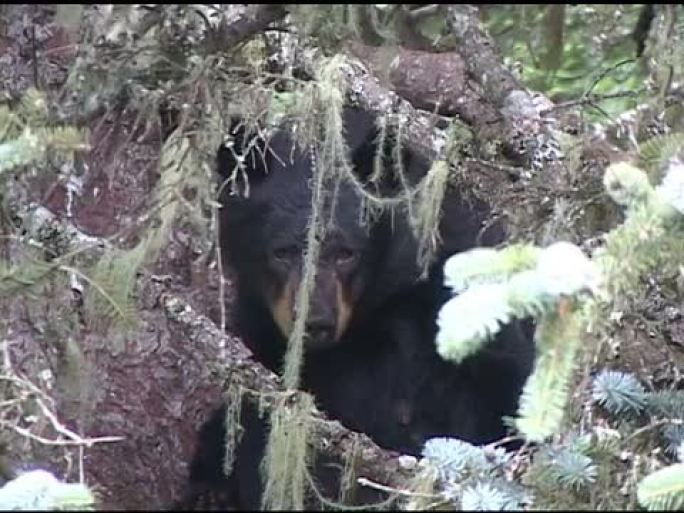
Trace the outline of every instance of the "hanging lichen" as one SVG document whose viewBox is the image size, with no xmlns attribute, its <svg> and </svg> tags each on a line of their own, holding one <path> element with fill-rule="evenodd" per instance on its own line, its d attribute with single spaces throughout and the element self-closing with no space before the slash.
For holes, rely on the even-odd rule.
<svg viewBox="0 0 684 513">
<path fill-rule="evenodd" d="M 283 372 L 283 383 L 288 392 L 299 388 L 304 352 L 305 323 L 307 319 L 311 294 L 313 289 L 320 245 L 325 229 L 323 206 L 326 200 L 326 186 L 329 182 L 330 172 L 346 162 L 346 147 L 342 134 L 342 113 L 344 102 L 344 92 L 339 88 L 343 81 L 339 75 L 340 58 L 336 57 L 326 62 L 321 66 L 317 79 L 317 89 L 322 113 L 321 122 L 323 136 L 320 143 L 313 142 L 310 146 L 313 163 L 313 178 L 311 204 L 311 214 L 307 230 L 306 248 L 303 260 L 302 277 L 295 300 L 295 318 L 292 331 L 289 337 Z M 292 405 L 280 400 L 271 413 L 271 428 L 264 461 L 265 489 L 263 500 L 264 507 L 275 509 L 302 509 L 304 501 L 308 455 L 307 434 L 310 426 L 313 403 L 309 397 Z"/>
<path fill-rule="evenodd" d="M 341 474 L 340 485 L 338 496 L 338 502 L 341 504 L 346 504 L 351 496 L 355 486 L 356 474 L 356 467 L 359 457 L 359 447 L 358 440 L 355 436 L 352 442 L 352 446 L 344 456 L 344 466 Z"/>
<path fill-rule="evenodd" d="M 262 470 L 266 477 L 265 487 L 262 499 L 262 507 L 266 510 L 303 510 L 306 493 L 306 478 L 309 456 L 309 441 L 311 426 L 311 413 L 314 407 L 313 398 L 307 394 L 285 394 L 279 397 L 270 417 L 270 435 L 262 465 Z"/>
<path fill-rule="evenodd" d="M 434 162 L 422 182 L 418 193 L 417 204 L 414 214 L 410 219 L 412 229 L 418 241 L 418 247 L 417 262 L 424 276 L 427 272 L 439 243 L 439 226 L 441 218 L 441 209 L 448 182 L 449 172 L 449 165 L 444 161 L 439 160 Z"/>
<path fill-rule="evenodd" d="M 345 138 L 343 116 L 345 105 L 344 77 L 342 73 L 345 60 L 339 55 L 322 62 L 318 69 L 315 82 L 307 87 L 301 102 L 295 102 L 291 112 L 297 119 L 293 134 L 298 146 L 309 150 L 313 173 L 311 184 L 311 212 L 307 229 L 305 252 L 303 256 L 302 276 L 295 300 L 295 318 L 288 342 L 282 375 L 286 390 L 295 390 L 299 387 L 302 363 L 305 356 L 305 326 L 315 280 L 320 244 L 334 216 L 338 189 L 342 181 L 350 182 L 361 195 L 363 223 L 368 223 L 384 210 L 389 210 L 390 214 L 401 211 L 407 215 L 409 223 L 417 240 L 418 262 L 424 272 L 428 268 L 437 245 L 441 206 L 448 185 L 449 167 L 443 160 L 434 163 L 427 175 L 415 184 L 404 166 L 404 154 L 400 119 L 393 117 L 379 119 L 378 151 L 374 160 L 374 168 L 370 177 L 362 181 L 348 161 L 349 151 Z M 264 467 L 267 492 L 263 503 L 273 507 L 292 507 L 302 503 L 305 490 L 308 457 L 305 453 L 296 455 L 297 464 L 290 463 L 281 468 L 276 465 L 275 455 L 291 454 L 294 433 L 308 422 L 297 414 L 307 415 L 311 412 L 288 405 L 288 414 L 278 411 L 283 403 L 272 411 L 272 429 L 269 436 L 267 452 L 270 456 Z M 383 195 L 380 186 L 386 179 L 394 180 L 398 187 L 393 195 Z M 308 451 L 308 446 L 299 444 L 297 450 Z"/>
<path fill-rule="evenodd" d="M 232 471 L 232 467 L 235 457 L 235 452 L 240 441 L 243 432 L 243 428 L 240 422 L 240 414 L 242 410 L 244 392 L 238 383 L 230 383 L 226 396 L 226 412 L 224 422 L 224 426 L 226 431 L 226 435 L 224 443 L 225 449 L 223 464 L 223 470 L 225 475 L 230 475 Z"/>
</svg>

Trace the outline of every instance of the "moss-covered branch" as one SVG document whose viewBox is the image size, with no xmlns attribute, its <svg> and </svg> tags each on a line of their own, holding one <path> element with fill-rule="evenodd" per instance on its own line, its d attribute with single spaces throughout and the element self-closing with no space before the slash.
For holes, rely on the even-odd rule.
<svg viewBox="0 0 684 513">
<path fill-rule="evenodd" d="M 163 306 L 170 323 L 170 328 L 186 339 L 189 345 L 213 346 L 225 357 L 220 363 L 230 376 L 231 385 L 236 385 L 248 390 L 258 390 L 266 411 L 270 412 L 285 391 L 280 378 L 257 362 L 239 339 L 223 333 L 211 320 L 195 311 L 184 301 L 172 295 L 163 295 L 160 301 Z M 341 423 L 327 419 L 325 415 L 315 408 L 311 416 L 315 421 L 317 434 L 314 438 L 316 451 L 321 455 L 343 461 L 346 454 L 358 454 L 356 465 L 358 476 L 368 478 L 396 488 L 405 488 L 411 476 L 411 472 L 405 468 L 397 454 L 391 454 L 377 446 L 368 436 L 348 430 Z M 296 395 L 303 392 L 291 392 Z"/>
<path fill-rule="evenodd" d="M 447 6 L 446 11 L 447 21 L 452 33 L 459 44 L 459 50 L 464 60 L 469 76 L 479 83 L 484 90 L 485 95 L 499 111 L 507 123 L 508 133 L 504 140 L 512 152 L 528 158 L 533 167 L 555 165 L 561 155 L 559 151 L 560 146 L 548 129 L 540 113 L 554 104 L 541 95 L 533 96 L 505 65 L 494 41 L 481 26 L 477 7 L 469 4 Z"/>
<path fill-rule="evenodd" d="M 209 53 L 230 48 L 246 40 L 265 29 L 270 24 L 285 16 L 287 12 L 285 6 L 277 4 L 258 4 L 254 5 L 247 5 L 235 16 L 227 22 L 221 23 L 216 29 L 209 32 L 205 41 L 205 48 Z M 237 6 L 229 6 L 234 9 Z"/>
</svg>

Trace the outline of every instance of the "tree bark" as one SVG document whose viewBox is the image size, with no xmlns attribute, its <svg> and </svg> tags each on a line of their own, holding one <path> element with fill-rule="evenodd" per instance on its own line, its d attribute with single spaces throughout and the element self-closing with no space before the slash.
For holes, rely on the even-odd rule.
<svg viewBox="0 0 684 513">
<path fill-rule="evenodd" d="M 232 15 L 229 20 L 223 22 L 215 29 L 209 32 L 204 43 L 205 51 L 211 53 L 233 47 L 266 29 L 270 24 L 284 17 L 287 13 L 285 6 L 277 4 L 246 5 L 238 11 L 237 15 Z"/>
<path fill-rule="evenodd" d="M 540 94 L 532 96 L 504 65 L 495 43 L 482 27 L 477 7 L 471 4 L 445 6 L 447 20 L 453 34 L 459 44 L 459 50 L 465 62 L 468 74 L 481 85 L 487 98 L 498 110 L 506 121 L 507 130 L 502 139 L 509 151 L 510 156 L 526 157 L 522 162 L 531 164 L 533 168 L 549 167 L 552 175 L 561 158 L 560 146 L 547 126 L 551 119 L 542 119 L 541 112 L 554 104 Z"/>
</svg>

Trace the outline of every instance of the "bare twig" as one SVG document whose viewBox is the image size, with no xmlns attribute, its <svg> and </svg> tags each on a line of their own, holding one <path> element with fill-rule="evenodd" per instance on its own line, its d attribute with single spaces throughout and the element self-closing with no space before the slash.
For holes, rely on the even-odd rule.
<svg viewBox="0 0 684 513">
<path fill-rule="evenodd" d="M 655 428 L 668 424 L 680 426 L 684 425 L 684 420 L 680 419 L 664 418 L 666 419 L 659 419 L 648 424 L 636 430 L 624 439 L 623 443 L 626 443 L 631 440 Z"/>
<path fill-rule="evenodd" d="M 15 425 L 10 422 L 4 420 L 0 420 L 0 425 L 7 426 L 19 434 L 42 444 L 50 446 L 91 446 L 97 443 L 101 443 L 118 442 L 124 440 L 124 437 L 116 436 L 107 436 L 91 438 L 83 438 L 63 440 L 64 439 L 51 439 L 36 435 L 29 430 Z"/>
<path fill-rule="evenodd" d="M 434 499 L 438 499 L 440 495 L 416 492 L 397 488 L 381 484 L 364 477 L 361 477 L 356 480 L 360 485 L 376 489 L 385 492 L 407 496 Z"/>
<path fill-rule="evenodd" d="M 592 83 L 582 95 L 580 99 L 588 97 L 599 82 L 604 78 L 610 73 L 614 71 L 623 65 L 635 62 L 632 58 L 623 60 L 608 68 L 602 71 L 595 79 Z"/>
<path fill-rule="evenodd" d="M 598 103 L 607 100 L 627 97 L 636 98 L 645 91 L 643 89 L 638 91 L 623 91 L 607 94 L 596 95 L 592 94 L 584 95 L 577 99 L 559 103 L 550 108 L 546 109 L 541 112 L 542 117 L 556 111 L 570 108 L 586 106 L 594 106 Z"/>
</svg>

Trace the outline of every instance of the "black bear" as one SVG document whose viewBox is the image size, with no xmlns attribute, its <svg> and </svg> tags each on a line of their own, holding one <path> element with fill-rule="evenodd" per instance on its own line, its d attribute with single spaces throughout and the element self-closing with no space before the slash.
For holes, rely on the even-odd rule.
<svg viewBox="0 0 684 513">
<path fill-rule="evenodd" d="M 440 358 L 435 349 L 436 313 L 451 293 L 443 287 L 442 267 L 446 256 L 476 246 L 486 212 L 483 204 L 463 201 L 455 188 L 451 188 L 444 203 L 439 254 L 427 277 L 422 277 L 417 262 L 417 244 L 404 215 L 386 213 L 365 224 L 361 222 L 362 197 L 355 185 L 343 179 L 324 204 L 323 216 L 329 223 L 321 247 L 308 320 L 302 388 L 314 394 L 319 408 L 351 429 L 365 433 L 383 448 L 417 455 L 428 438 L 449 435 L 475 443 L 488 443 L 506 434 L 501 416 L 514 415 L 522 386 L 531 370 L 534 350 L 530 334 L 517 324 L 508 325 L 486 349 L 457 366 Z M 263 364 L 277 373 L 282 368 L 287 339 L 293 324 L 295 291 L 301 278 L 303 254 L 311 208 L 311 188 L 314 166 L 310 152 L 299 148 L 284 128 L 270 139 L 267 146 L 237 130 L 232 150 L 223 146 L 218 153 L 218 171 L 223 180 L 233 172 L 237 163 L 235 153 L 247 148 L 241 160 L 246 165 L 250 188 L 248 197 L 222 188 L 221 242 L 225 262 L 236 278 L 235 330 Z M 239 446 L 230 480 L 222 475 L 224 409 L 219 408 L 201 432 L 190 478 L 193 489 L 222 488 L 235 507 L 258 508 L 262 489 L 258 468 L 265 447 L 266 423 L 248 406 L 241 417 L 246 430 Z M 361 183 L 372 175 L 379 140 L 373 116 L 349 106 L 344 112 L 348 159 Z M 406 176 L 415 178 L 425 173 L 429 164 L 406 149 L 401 156 Z M 504 234 L 496 227 L 485 234 L 481 244 L 497 244 Z M 398 178 L 390 173 L 383 186 L 386 192 L 396 185 Z"/>
</svg>

